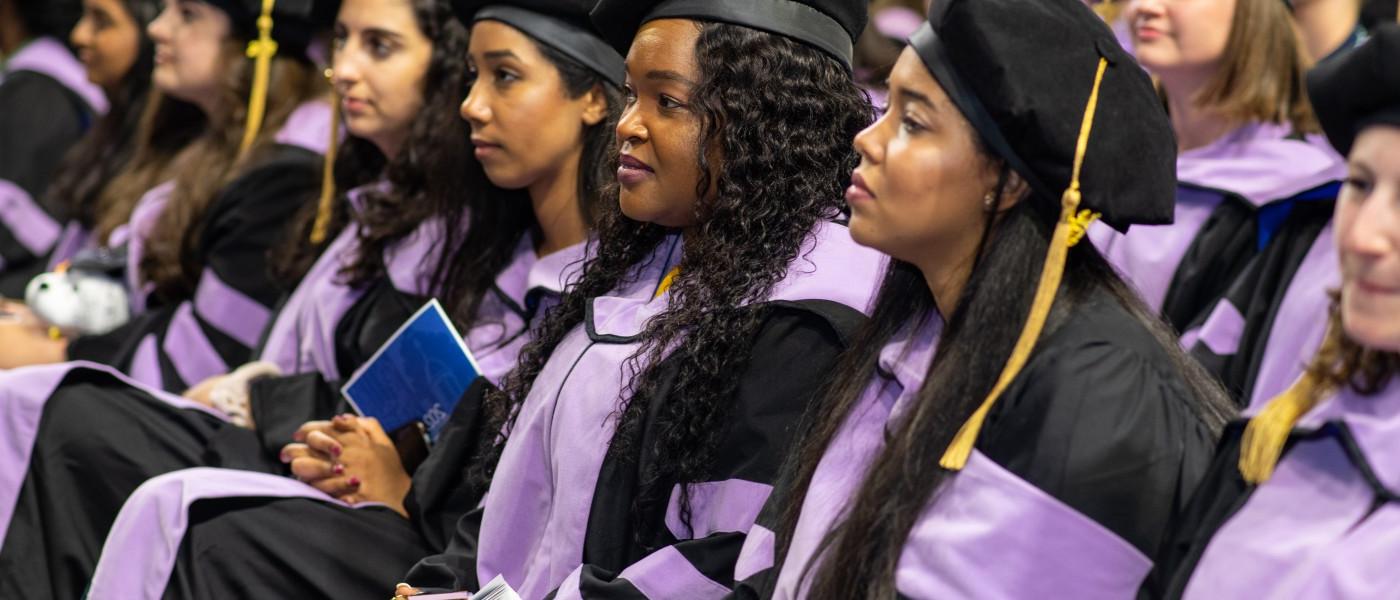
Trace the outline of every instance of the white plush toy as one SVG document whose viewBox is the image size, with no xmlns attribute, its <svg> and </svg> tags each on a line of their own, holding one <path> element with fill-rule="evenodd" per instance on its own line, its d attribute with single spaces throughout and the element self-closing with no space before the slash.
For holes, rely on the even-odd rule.
<svg viewBox="0 0 1400 600">
<path fill-rule="evenodd" d="M 35 316 L 69 336 L 105 334 L 130 320 L 129 301 L 125 285 L 119 281 L 104 275 L 71 270 L 40 274 L 27 285 L 25 295 L 26 303 Z"/>
</svg>

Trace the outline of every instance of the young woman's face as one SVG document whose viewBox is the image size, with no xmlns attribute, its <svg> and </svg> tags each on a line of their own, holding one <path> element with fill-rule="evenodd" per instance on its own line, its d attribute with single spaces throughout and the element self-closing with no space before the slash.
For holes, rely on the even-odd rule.
<svg viewBox="0 0 1400 600">
<path fill-rule="evenodd" d="M 852 214 L 849 231 L 857 242 L 921 267 L 939 261 L 946 266 L 974 256 L 991 210 L 986 201 L 996 184 L 996 173 L 977 149 L 972 128 L 911 49 L 905 49 L 890 75 L 890 102 L 888 112 L 856 137 L 855 146 L 862 158 L 847 195 Z"/>
<path fill-rule="evenodd" d="M 128 74 L 140 54 L 141 36 L 140 26 L 126 9 L 122 0 L 84 0 L 82 16 L 72 31 L 70 39 L 86 69 L 89 80 L 107 90 L 114 90 Z"/>
<path fill-rule="evenodd" d="M 471 127 L 474 152 L 492 183 L 504 189 L 525 189 L 557 183 L 575 186 L 573 178 L 566 182 L 555 179 L 577 172 L 582 153 L 584 129 L 602 122 L 607 116 L 607 101 L 600 87 L 573 99 L 559 70 L 532 38 L 511 26 L 494 20 L 483 20 L 473 25 L 470 37 L 468 63 L 473 79 L 469 94 L 460 107 L 461 115 Z"/>
<path fill-rule="evenodd" d="M 410 0 L 346 0 L 341 6 L 334 30 L 333 55 L 333 82 L 341 99 L 344 121 L 349 132 L 374 144 L 387 156 L 396 156 L 407 138 L 415 118 L 424 106 L 425 81 L 432 60 L 433 44 L 421 31 Z"/>
<path fill-rule="evenodd" d="M 193 103 L 208 111 L 219 98 L 224 76 L 225 49 L 229 43 L 231 24 L 226 12 L 198 0 L 166 0 L 164 10 L 146 29 L 156 45 L 155 66 L 152 82 L 159 90 L 176 98 Z"/>
<path fill-rule="evenodd" d="M 636 35 L 628 53 L 626 87 L 628 103 L 617 128 L 617 136 L 621 146 L 621 164 L 618 175 L 621 186 L 620 203 L 622 212 L 631 219 L 670 227 L 688 227 L 696 223 L 697 190 L 701 175 L 698 153 L 700 119 L 689 109 L 689 100 L 700 75 L 695 53 L 700 30 L 695 21 L 665 18 L 647 23 Z"/>
<path fill-rule="evenodd" d="M 1352 339 L 1370 348 L 1394 352 L 1400 351 L 1400 281 L 1400 127 L 1379 125 L 1367 128 L 1357 138 L 1349 157 L 1349 175 L 1335 208 L 1334 227 L 1342 268 L 1341 311 L 1345 332 Z"/>
<path fill-rule="evenodd" d="M 1237 0 L 1132 0 L 1128 5 L 1126 17 L 1131 29 L 1137 58 L 1144 67 L 1158 75 L 1178 73 L 1212 73 L 1223 57 L 1231 28 Z"/>
</svg>

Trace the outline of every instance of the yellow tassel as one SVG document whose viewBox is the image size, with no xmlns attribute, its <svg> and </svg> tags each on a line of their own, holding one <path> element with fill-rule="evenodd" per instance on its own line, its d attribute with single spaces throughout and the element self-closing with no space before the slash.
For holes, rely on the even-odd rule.
<svg viewBox="0 0 1400 600">
<path fill-rule="evenodd" d="M 1283 393 L 1273 399 L 1255 416 L 1248 423 L 1242 437 L 1238 468 L 1244 479 L 1251 484 L 1261 484 L 1270 479 L 1279 460 L 1290 433 L 1299 419 L 1314 408 L 1324 396 L 1326 390 L 1311 373 L 1306 373 Z M 1329 330 L 1324 339 L 1334 340 L 1333 332 Z M 1327 354 L 1325 347 L 1319 354 Z"/>
<path fill-rule="evenodd" d="M 239 156 L 240 160 L 250 150 L 261 129 L 262 122 L 264 118 L 270 76 L 271 62 L 278 50 L 278 44 L 272 37 L 273 22 L 272 13 L 276 0 L 263 0 L 261 14 L 257 20 L 258 39 L 249 42 L 246 53 L 248 57 L 255 60 L 253 85 L 248 105 L 244 136 L 240 148 Z"/>
<path fill-rule="evenodd" d="M 1077 144 L 1070 186 L 1062 195 L 1061 214 L 1054 230 L 1030 312 L 1021 334 L 994 387 L 975 412 L 960 429 L 940 460 L 940 467 L 958 472 L 966 466 L 987 416 L 1001 395 L 1023 368 L 1041 334 L 1060 285 L 1069 248 L 1081 239 L 1088 226 L 1098 215 L 1089 211 L 1077 212 L 1082 198 L 1079 179 L 1097 106 L 1099 92 L 1107 64 L 1106 59 L 1100 58 L 1095 80 L 1083 119 Z"/>
<path fill-rule="evenodd" d="M 654 294 L 653 299 L 658 298 L 668 291 L 674 283 L 680 272 L 680 267 L 676 266 L 669 271 L 664 277 L 658 286 Z"/>
<path fill-rule="evenodd" d="M 333 214 L 335 197 L 334 164 L 336 159 L 338 147 L 341 116 L 340 107 L 340 98 L 338 94 L 333 93 L 333 102 L 330 135 L 330 142 L 324 159 L 322 188 L 319 200 L 317 213 L 310 236 L 310 242 L 314 245 L 321 245 L 328 236 L 331 218 Z"/>
<path fill-rule="evenodd" d="M 1305 375 L 1289 389 L 1269 402 L 1247 425 L 1241 441 L 1241 450 L 1238 466 L 1243 478 L 1251 484 L 1262 484 L 1271 477 L 1292 429 L 1298 420 L 1316 405 L 1320 396 L 1316 391 L 1316 385 L 1311 376 Z"/>
</svg>

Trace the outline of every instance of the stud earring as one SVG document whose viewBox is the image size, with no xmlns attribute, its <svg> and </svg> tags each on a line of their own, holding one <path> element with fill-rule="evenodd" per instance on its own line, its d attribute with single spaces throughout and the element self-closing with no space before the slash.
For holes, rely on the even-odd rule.
<svg viewBox="0 0 1400 600">
<path fill-rule="evenodd" d="M 984 207 L 987 212 L 991 212 L 994 208 L 995 198 L 992 193 L 989 193 L 984 196 Z"/>
</svg>

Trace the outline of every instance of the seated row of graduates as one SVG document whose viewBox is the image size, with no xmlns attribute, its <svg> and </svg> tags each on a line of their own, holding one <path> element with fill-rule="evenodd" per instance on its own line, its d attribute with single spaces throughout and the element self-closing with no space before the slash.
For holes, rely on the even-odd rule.
<svg viewBox="0 0 1400 600">
<path fill-rule="evenodd" d="M 142 312 L 114 333 L 56 342 L 35 333 L 3 350 L 85 361 L 33 366 L 0 374 L 6 445 L 0 462 L 0 592 L 28 597 L 365 597 L 401 580 L 422 589 L 473 589 L 500 574 L 525 597 L 858 596 L 1113 597 L 1144 593 L 1199 596 L 1227 589 L 1291 593 L 1332 580 L 1386 590 L 1388 571 L 1348 572 L 1379 552 L 1392 506 L 1355 513 L 1395 494 L 1384 461 L 1385 420 L 1351 421 L 1350 405 L 1377 406 L 1396 361 L 1374 298 L 1332 329 L 1320 365 L 1251 424 L 1246 474 L 1234 468 L 1242 445 L 1230 394 L 1178 344 L 1173 325 L 1222 357 L 1251 365 L 1231 391 L 1292 382 L 1259 372 L 1270 332 L 1296 286 L 1261 270 L 1330 243 L 1330 226 L 1302 226 L 1333 179 L 1280 181 L 1305 163 L 1332 175 L 1341 161 L 1310 153 L 1234 192 L 1203 180 L 1241 161 L 1227 146 L 1183 153 L 1152 82 L 1091 12 L 1076 0 L 950 0 L 938 2 L 891 74 L 891 108 L 879 118 L 849 76 L 851 43 L 865 26 L 865 2 L 802 2 L 358 0 L 271 8 L 277 50 L 242 59 L 240 42 L 257 41 L 261 1 L 168 3 L 148 28 L 160 51 L 145 136 L 182 111 L 196 131 L 183 145 L 145 142 L 121 177 L 145 177 L 153 189 L 97 243 L 129 245 Z M 442 299 L 486 375 L 463 399 L 427 459 L 409 474 L 386 433 L 373 421 L 348 416 L 336 390 L 429 295 Z M 1312 81 L 1331 142 L 1373 161 L 1349 178 L 1337 210 L 1366 211 L 1369 235 L 1385 237 L 1381 158 L 1400 88 L 1377 69 L 1400 35 L 1387 28 L 1354 55 L 1318 69 Z M 335 20 L 332 76 L 349 136 L 328 146 L 338 128 L 304 52 L 317 25 Z M 1297 151 L 1307 132 L 1249 123 L 1220 142 Z M 1263 486 L 1297 415 L 1341 389 L 1280 462 L 1280 483 Z M 1331 500 L 1306 474 L 1319 470 L 1356 484 L 1351 496 Z M 1277 547 L 1300 533 L 1256 526 L 1283 517 L 1308 530 L 1314 545 Z M 1311 299 L 1287 319 L 1326 326 L 1329 306 Z M 254 89 L 259 61 L 270 67 L 265 112 Z M 1289 207 L 1265 235 L 1256 233 L 1277 198 Z M 1323 547 L 1354 560 L 1314 560 Z M 291 243 L 269 256 L 291 222 Z M 221 67 L 238 63 L 231 88 Z M 1383 123 L 1359 138 L 1357 123 Z"/>
</svg>

